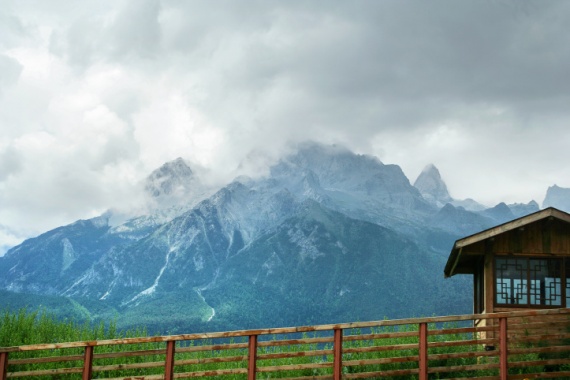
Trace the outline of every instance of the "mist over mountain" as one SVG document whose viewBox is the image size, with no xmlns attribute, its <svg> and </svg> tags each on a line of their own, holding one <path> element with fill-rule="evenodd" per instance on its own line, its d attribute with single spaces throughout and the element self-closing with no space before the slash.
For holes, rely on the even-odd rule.
<svg viewBox="0 0 570 380">
<path fill-rule="evenodd" d="M 460 276 L 444 280 L 443 269 L 453 242 L 457 239 L 537 209 L 537 203 L 507 205 L 503 203 L 489 209 L 467 208 L 452 199 L 437 168 L 429 164 L 412 186 L 398 165 L 386 165 L 375 157 L 356 154 L 342 147 L 306 143 L 271 167 L 268 174 L 257 178 L 241 177 L 217 189 L 204 185 L 183 158 L 166 163 L 149 175 L 144 185 L 149 205 L 142 214 L 128 217 L 110 211 L 99 217 L 56 228 L 10 249 L 0 260 L 0 287 L 6 296 L 0 300 L 0 306 L 18 307 L 28 304 L 35 308 L 38 295 L 50 296 L 50 307 L 64 317 L 71 315 L 91 320 L 115 318 L 121 328 L 143 324 L 158 332 L 206 331 L 337 322 L 471 312 L 471 279 Z"/>
</svg>

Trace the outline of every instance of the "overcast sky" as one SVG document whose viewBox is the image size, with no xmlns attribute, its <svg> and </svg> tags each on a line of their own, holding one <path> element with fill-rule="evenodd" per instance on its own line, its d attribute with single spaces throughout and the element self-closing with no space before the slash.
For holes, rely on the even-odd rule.
<svg viewBox="0 0 570 380">
<path fill-rule="evenodd" d="M 134 186 L 155 167 L 181 156 L 216 180 L 229 180 L 246 157 L 276 157 L 289 144 L 307 140 L 343 144 L 356 152 L 375 155 L 385 164 L 399 164 L 412 183 L 426 164 L 437 165 L 454 199 L 473 198 L 489 207 L 500 202 L 542 202 L 549 185 L 570 186 L 569 168 L 570 158 L 570 1 L 481 0 L 477 1 L 360 1 L 176 0 L 48 1 L 3 0 L 0 9 L 0 250 L 49 229 L 100 214 L 108 208 L 132 202 Z"/>
</svg>

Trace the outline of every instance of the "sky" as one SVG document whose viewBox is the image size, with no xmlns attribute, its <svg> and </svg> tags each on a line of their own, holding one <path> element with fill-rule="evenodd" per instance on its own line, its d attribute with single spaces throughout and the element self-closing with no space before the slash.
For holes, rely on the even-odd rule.
<svg viewBox="0 0 570 380">
<path fill-rule="evenodd" d="M 60 0 L 3 0 L 0 9 L 0 251 L 55 227 L 99 215 L 107 209 L 136 203 L 135 189 L 150 172 L 167 161 L 183 156 L 210 183 L 223 183 L 244 172 L 259 170 L 299 143 L 308 140 L 345 146 L 357 153 L 374 155 L 386 164 L 398 164 L 413 183 L 425 165 L 435 164 L 454 199 L 472 198 L 488 206 L 534 200 L 541 204 L 549 186 L 569 187 L 570 139 L 570 1 L 525 0 L 422 0 L 342 1 L 200 0 L 87 0 L 72 2 Z"/>
</svg>

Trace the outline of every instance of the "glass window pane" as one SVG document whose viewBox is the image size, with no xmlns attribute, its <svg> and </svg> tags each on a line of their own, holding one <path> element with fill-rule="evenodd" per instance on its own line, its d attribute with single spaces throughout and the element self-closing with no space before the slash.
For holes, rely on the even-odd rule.
<svg viewBox="0 0 570 380">
<path fill-rule="evenodd" d="M 530 304 L 533 305 L 556 306 L 562 306 L 562 301 L 560 269 L 560 260 L 554 259 L 529 259 L 530 287 Z"/>
<path fill-rule="evenodd" d="M 570 307 L 570 259 L 566 258 L 565 263 L 565 273 L 566 291 L 566 307 Z"/>
<path fill-rule="evenodd" d="M 496 304 L 520 305 L 524 305 L 528 304 L 528 290 L 527 286 L 528 266 L 528 259 L 502 258 L 497 258 L 495 263 L 496 265 L 495 271 L 496 277 Z"/>
</svg>

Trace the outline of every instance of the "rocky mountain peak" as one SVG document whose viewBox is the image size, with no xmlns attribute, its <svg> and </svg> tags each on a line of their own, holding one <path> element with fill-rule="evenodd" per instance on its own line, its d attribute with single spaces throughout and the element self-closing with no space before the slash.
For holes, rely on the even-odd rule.
<svg viewBox="0 0 570 380">
<path fill-rule="evenodd" d="M 514 214 L 513 214 L 511 209 L 503 202 L 502 202 L 491 208 L 485 210 L 481 212 L 481 214 L 492 219 L 495 224 L 501 224 L 509 221 L 515 218 Z"/>
<path fill-rule="evenodd" d="M 145 185 L 145 190 L 154 197 L 158 197 L 162 195 L 170 195 L 184 188 L 192 181 L 194 174 L 189 165 L 181 158 L 176 159 L 166 163 L 154 171 L 147 177 Z"/>
<path fill-rule="evenodd" d="M 447 187 L 435 165 L 429 164 L 422 171 L 414 183 L 414 185 L 420 192 L 425 199 L 436 206 L 441 207 L 448 203 L 453 201 L 448 192 Z"/>
<path fill-rule="evenodd" d="M 366 173 L 376 172 L 384 166 L 376 157 L 365 155 L 357 154 L 342 146 L 336 145 L 327 146 L 315 143 L 308 143 L 302 145 L 296 153 L 288 157 L 287 161 L 298 167 L 313 171 L 323 183 L 333 183 L 353 180 Z"/>
<path fill-rule="evenodd" d="M 554 207 L 567 212 L 570 212 L 570 188 L 559 187 L 556 184 L 548 188 L 545 198 L 542 204 L 543 208 Z"/>
<path fill-rule="evenodd" d="M 147 202 L 146 206 L 151 213 L 158 212 L 161 219 L 168 220 L 188 210 L 200 202 L 213 194 L 218 188 L 205 184 L 193 171 L 185 160 L 181 158 L 177 158 L 164 164 L 150 174 L 146 179 L 143 185 L 147 198 Z"/>
</svg>

